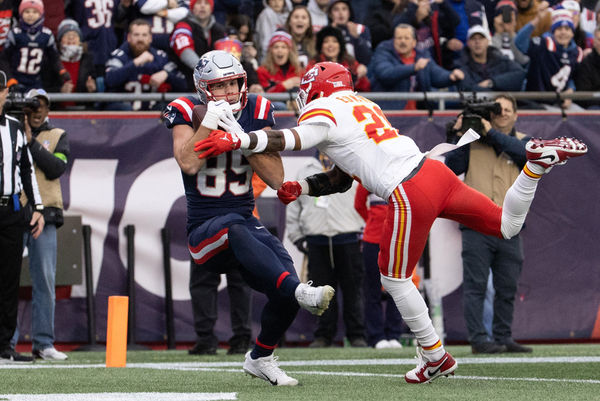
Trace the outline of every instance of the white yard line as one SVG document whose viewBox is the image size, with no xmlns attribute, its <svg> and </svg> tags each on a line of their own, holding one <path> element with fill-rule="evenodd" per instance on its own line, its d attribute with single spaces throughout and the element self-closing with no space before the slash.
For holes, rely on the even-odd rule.
<svg viewBox="0 0 600 401">
<path fill-rule="evenodd" d="M 0 400 L 17 401 L 119 401 L 205 401 L 228 400 L 237 400 L 237 393 L 160 393 L 156 392 L 150 393 L 146 392 L 144 393 L 80 393 L 58 394 L 0 394 Z"/>
<path fill-rule="evenodd" d="M 563 363 L 600 363 L 600 356 L 580 356 L 578 357 L 478 357 L 456 358 L 460 365 L 479 364 L 508 364 Z M 416 362 L 414 358 L 404 358 L 402 359 L 370 359 L 348 360 L 316 360 L 278 361 L 280 366 L 353 366 L 376 365 L 412 365 Z M 172 369 L 176 370 L 185 369 L 212 368 L 241 368 L 243 361 L 233 362 L 176 362 L 154 363 L 127 363 L 128 368 Z M 35 369 L 54 368 L 58 369 L 87 368 L 104 368 L 106 364 L 70 364 L 40 362 L 32 364 L 0 364 L 0 369 Z"/>
</svg>

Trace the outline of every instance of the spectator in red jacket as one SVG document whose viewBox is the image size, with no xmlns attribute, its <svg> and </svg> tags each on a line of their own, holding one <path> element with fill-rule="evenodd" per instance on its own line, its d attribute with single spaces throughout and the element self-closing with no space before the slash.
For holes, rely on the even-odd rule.
<svg viewBox="0 0 600 401">
<path fill-rule="evenodd" d="M 299 86 L 301 77 L 305 70 L 300 66 L 295 46 L 293 44 L 290 34 L 284 31 L 276 31 L 272 36 L 269 42 L 266 56 L 262 64 L 257 70 L 259 81 L 265 91 L 269 93 L 286 92 L 295 92 Z M 281 109 L 281 104 L 272 103 L 276 109 Z M 284 104 L 283 109 L 286 108 Z"/>
<path fill-rule="evenodd" d="M 332 26 L 326 26 L 317 33 L 317 49 L 318 55 L 309 66 L 310 67 L 318 62 L 327 61 L 335 62 L 340 64 L 347 68 L 351 73 L 355 90 L 361 92 L 365 92 L 370 91 L 370 83 L 367 77 L 367 67 L 359 62 L 353 57 L 347 53 L 343 34 L 339 29 Z"/>
</svg>

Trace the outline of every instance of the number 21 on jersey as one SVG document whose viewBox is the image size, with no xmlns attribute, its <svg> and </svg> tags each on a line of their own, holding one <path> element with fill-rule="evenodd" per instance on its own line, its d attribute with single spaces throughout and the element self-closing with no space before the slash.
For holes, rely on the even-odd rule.
<svg viewBox="0 0 600 401">
<path fill-rule="evenodd" d="M 395 138 L 400 135 L 396 129 L 391 125 L 379 107 L 374 104 L 372 105 L 361 104 L 353 107 L 353 115 L 357 122 L 362 125 L 365 133 L 371 139 L 377 144 L 385 140 Z"/>
</svg>

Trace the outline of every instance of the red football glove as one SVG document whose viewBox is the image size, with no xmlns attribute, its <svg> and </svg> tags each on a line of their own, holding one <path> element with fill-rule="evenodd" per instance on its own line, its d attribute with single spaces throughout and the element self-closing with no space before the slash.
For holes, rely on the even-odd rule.
<svg viewBox="0 0 600 401">
<path fill-rule="evenodd" d="M 283 185 L 277 191 L 277 195 L 282 202 L 286 205 L 294 201 L 301 195 L 302 191 L 301 185 L 296 181 L 288 181 L 283 183 Z"/>
<path fill-rule="evenodd" d="M 194 151 L 197 152 L 204 150 L 204 152 L 198 155 L 198 158 L 206 158 L 213 157 L 232 150 L 239 149 L 241 145 L 241 141 L 236 135 L 220 130 L 213 130 L 206 139 L 201 140 L 195 143 L 194 147 Z"/>
</svg>

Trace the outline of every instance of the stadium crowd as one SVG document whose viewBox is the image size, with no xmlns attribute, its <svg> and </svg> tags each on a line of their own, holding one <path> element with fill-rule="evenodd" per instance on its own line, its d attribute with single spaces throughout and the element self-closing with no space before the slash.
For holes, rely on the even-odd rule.
<svg viewBox="0 0 600 401">
<path fill-rule="evenodd" d="M 592 1 L 562 0 L 406 0 L 158 0 L 83 1 L 2 0 L 0 6 L 0 69 L 7 72 L 10 91 L 24 93 L 33 88 L 43 88 L 48 92 L 77 93 L 112 92 L 193 92 L 192 69 L 204 53 L 214 49 L 226 50 L 242 61 L 247 73 L 250 92 L 296 92 L 302 74 L 314 63 L 327 60 L 341 63 L 350 70 L 357 90 L 415 92 L 436 90 L 485 91 L 540 91 L 563 92 L 600 90 L 600 27 L 597 23 L 599 6 Z M 161 109 L 164 105 L 147 102 L 114 102 L 82 105 L 62 104 L 63 108 L 99 107 L 112 110 L 140 110 Z M 531 106 L 551 108 L 559 106 L 564 109 L 599 107 L 589 102 L 574 103 L 565 99 Z M 416 109 L 426 106 L 414 101 L 403 101 L 381 105 L 392 109 Z M 278 109 L 292 108 L 292 102 L 276 104 Z"/>
</svg>

